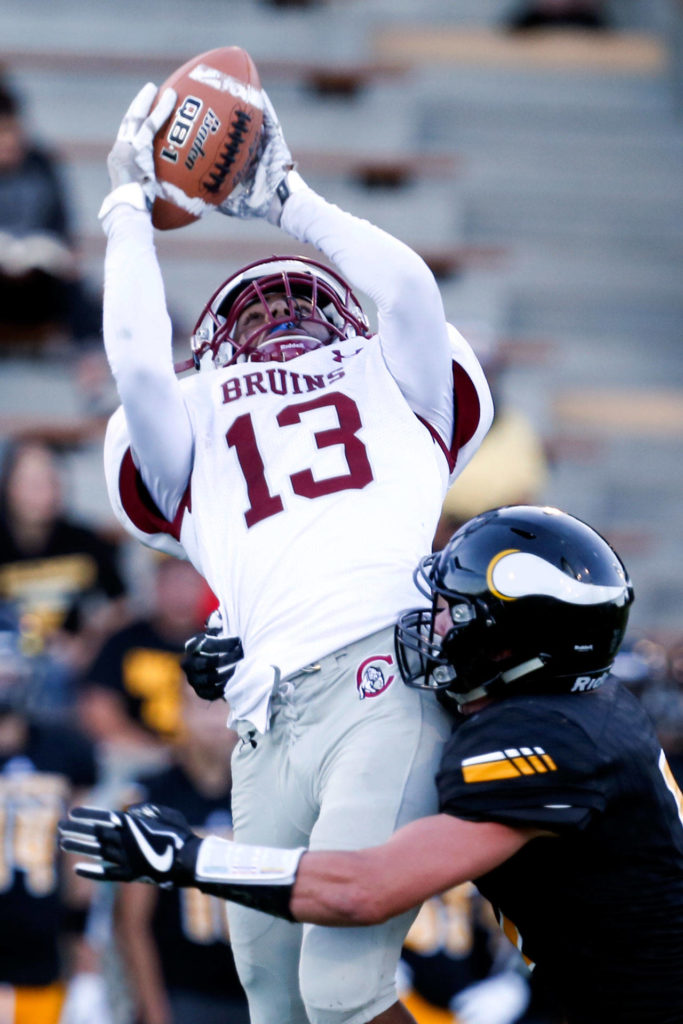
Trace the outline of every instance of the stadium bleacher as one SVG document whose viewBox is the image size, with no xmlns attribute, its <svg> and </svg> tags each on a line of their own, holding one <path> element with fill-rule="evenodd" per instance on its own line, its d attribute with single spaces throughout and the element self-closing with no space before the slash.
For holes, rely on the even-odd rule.
<svg viewBox="0 0 683 1024">
<path fill-rule="evenodd" d="M 502 336 L 527 343 L 527 358 L 514 362 L 506 378 L 506 398 L 527 410 L 543 436 L 573 438 L 554 463 L 545 498 L 588 520 L 620 546 L 638 586 L 633 623 L 675 632 L 683 596 L 681 499 L 683 264 L 683 124 L 677 59 L 683 14 L 675 0 L 622 0 L 609 6 L 615 30 L 598 39 L 581 32 L 519 40 L 504 34 L 499 0 L 421 0 L 418 18 L 413 0 L 339 0 L 295 5 L 211 0 L 81 5 L 65 0 L 0 1 L 0 61 L 23 97 L 33 133 L 60 153 L 71 192 L 86 273 L 98 283 L 104 246 L 95 215 L 107 185 L 104 157 L 129 99 L 147 78 L 159 82 L 183 59 L 218 45 L 237 43 L 251 50 L 304 175 L 331 200 L 378 223 L 416 247 L 439 273 L 448 316 L 456 324 L 483 320 Z M 217 216 L 158 240 L 173 317 L 186 330 L 214 286 L 240 264 L 288 245 L 274 228 L 262 223 L 234 223 Z M 47 355 L 45 359 L 3 358 L 0 397 L 5 432 L 48 412 L 67 434 L 79 422 L 79 397 L 67 359 Z M 89 515 L 109 519 L 95 440 L 74 452 L 74 504 Z"/>
</svg>

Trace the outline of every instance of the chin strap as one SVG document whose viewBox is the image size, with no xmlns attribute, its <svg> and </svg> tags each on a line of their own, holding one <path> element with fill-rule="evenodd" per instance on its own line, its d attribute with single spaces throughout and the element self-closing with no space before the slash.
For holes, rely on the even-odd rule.
<svg viewBox="0 0 683 1024">
<path fill-rule="evenodd" d="M 199 370 L 200 368 L 198 359 L 195 356 L 179 361 L 174 364 L 174 371 L 176 374 L 184 372 L 190 369 Z"/>
<path fill-rule="evenodd" d="M 292 889 L 301 857 L 307 848 L 287 849 L 240 844 L 214 836 L 210 836 L 200 842 L 194 865 L 194 886 L 207 893 L 291 921 L 295 920 L 289 908 Z"/>
<path fill-rule="evenodd" d="M 502 681 L 506 684 L 540 669 L 544 667 L 544 663 L 542 659 L 535 657 L 509 669 L 502 673 L 500 677 Z"/>
<path fill-rule="evenodd" d="M 499 675 L 500 682 L 507 684 L 543 668 L 545 663 L 540 658 L 535 657 L 509 669 Z M 464 693 L 456 693 L 447 689 L 444 691 L 449 699 L 453 699 L 460 707 L 490 695 L 491 682 Z M 496 689 L 496 693 L 501 692 Z"/>
</svg>

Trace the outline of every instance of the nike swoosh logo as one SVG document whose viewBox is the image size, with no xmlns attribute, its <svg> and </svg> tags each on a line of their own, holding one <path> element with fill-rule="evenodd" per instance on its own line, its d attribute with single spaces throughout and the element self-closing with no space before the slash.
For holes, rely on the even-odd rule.
<svg viewBox="0 0 683 1024">
<path fill-rule="evenodd" d="M 167 873 L 171 868 L 173 861 L 173 845 L 169 844 L 162 854 L 157 853 L 140 830 L 132 817 L 129 817 L 129 825 L 139 847 L 143 855 L 151 866 L 157 871 L 161 873 Z"/>
</svg>

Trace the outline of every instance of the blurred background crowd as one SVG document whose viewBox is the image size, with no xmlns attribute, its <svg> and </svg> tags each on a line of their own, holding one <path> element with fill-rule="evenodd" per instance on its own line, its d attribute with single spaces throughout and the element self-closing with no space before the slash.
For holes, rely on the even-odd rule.
<svg viewBox="0 0 683 1024">
<path fill-rule="evenodd" d="M 200 703 L 185 684 L 179 662 L 184 642 L 207 619 L 213 597 L 191 566 L 149 553 L 120 534 L 109 511 L 101 465 L 103 426 L 117 403 L 100 341 L 103 240 L 95 216 L 108 187 L 105 159 L 124 109 L 144 80 L 160 83 L 185 59 L 216 46 L 238 44 L 253 54 L 303 175 L 329 199 L 391 231 L 421 253 L 439 279 L 448 317 L 470 340 L 488 373 L 496 402 L 496 420 L 480 452 L 447 496 L 435 543 L 438 548 L 461 522 L 485 508 L 516 502 L 552 503 L 588 521 L 613 543 L 629 567 L 637 591 L 629 635 L 614 671 L 646 703 L 678 780 L 683 782 L 683 476 L 681 472 L 683 425 L 683 4 L 678 0 L 151 0 L 146 3 L 63 0 L 0 1 L 0 750 L 0 1024 L 183 1024 L 249 1021 L 218 903 L 191 890 L 174 895 L 141 885 L 93 893 L 58 861 L 54 825 L 72 799 L 124 803 L 143 797 L 181 808 L 195 827 L 230 832 L 229 732 L 225 707 Z M 407 941 L 400 981 L 404 998 L 421 1024 L 544 1024 L 543 1008 L 529 1005 L 523 966 L 471 886 L 426 904 Z M 158 239 L 179 354 L 185 354 L 193 321 L 216 286 L 235 269 L 282 246 L 275 228 L 214 217 Z"/>
</svg>

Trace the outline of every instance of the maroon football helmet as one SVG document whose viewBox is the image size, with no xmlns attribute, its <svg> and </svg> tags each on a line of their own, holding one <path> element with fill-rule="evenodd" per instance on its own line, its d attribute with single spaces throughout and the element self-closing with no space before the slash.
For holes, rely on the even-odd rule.
<svg viewBox="0 0 683 1024">
<path fill-rule="evenodd" d="M 316 261 L 302 256 L 274 256 L 249 265 L 228 278 L 211 297 L 196 323 L 191 340 L 193 358 L 175 366 L 178 371 L 194 367 L 199 370 L 204 361 L 215 367 L 229 365 L 237 361 L 287 361 L 313 349 L 354 336 L 371 337 L 371 332 L 367 318 L 348 284 L 336 272 Z M 265 312 L 252 331 L 242 328 L 239 343 L 235 339 L 235 330 L 242 313 L 255 304 L 260 304 Z"/>
</svg>

